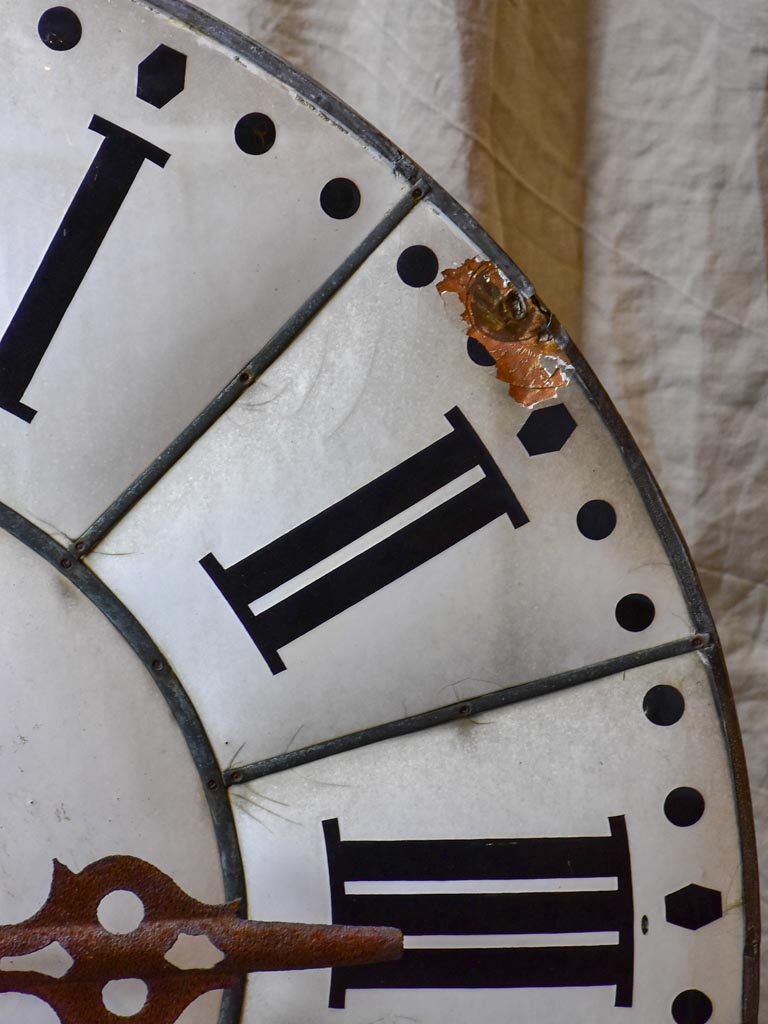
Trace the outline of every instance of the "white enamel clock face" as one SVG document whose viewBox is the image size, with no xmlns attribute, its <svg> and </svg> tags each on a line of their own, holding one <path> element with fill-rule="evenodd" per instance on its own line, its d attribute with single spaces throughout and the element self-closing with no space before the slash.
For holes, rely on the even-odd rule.
<svg viewBox="0 0 768 1024">
<path fill-rule="evenodd" d="M 756 1021 L 756 906 L 754 844 L 738 727 L 716 635 L 684 547 L 639 453 L 583 360 L 519 271 L 437 185 L 340 102 L 256 45 L 178 0 L 80 0 L 68 6 L 2 0 L 6 87 L 1 95 L 0 534 L 4 716 L 0 728 L 4 811 L 0 824 L 0 924 L 28 917 L 45 901 L 54 856 L 76 870 L 111 852 L 152 861 L 199 900 L 245 899 L 252 918 L 397 926 L 406 934 L 406 955 L 397 964 L 252 976 L 242 994 L 206 995 L 183 1014 L 188 1022 L 509 1021 L 657 1022 Z M 31 996 L 2 995 L 0 1017 L 32 1024 L 56 1017 Z"/>
</svg>

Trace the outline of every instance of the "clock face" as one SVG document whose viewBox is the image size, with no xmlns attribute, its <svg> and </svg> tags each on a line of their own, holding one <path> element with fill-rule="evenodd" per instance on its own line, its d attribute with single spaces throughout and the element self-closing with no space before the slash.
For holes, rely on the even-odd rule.
<svg viewBox="0 0 768 1024">
<path fill-rule="evenodd" d="M 404 931 L 406 954 L 397 963 L 251 976 L 243 991 L 203 996 L 182 1015 L 191 1022 L 509 1021 L 756 1021 L 754 843 L 738 728 L 716 634 L 682 541 L 635 446 L 588 367 L 520 271 L 435 183 L 340 102 L 257 45 L 177 0 L 81 0 L 69 7 L 2 0 L 7 85 L 1 97 L 0 221 L 3 237 L 0 385 L 0 524 L 3 682 L 0 924 L 27 918 L 45 902 L 54 856 L 76 871 L 111 853 L 148 859 L 199 901 L 242 898 L 255 919 L 394 926 Z M 52 1010 L 31 996 L 4 994 L 0 1009 L 25 1024 L 55 1020 Z"/>
</svg>

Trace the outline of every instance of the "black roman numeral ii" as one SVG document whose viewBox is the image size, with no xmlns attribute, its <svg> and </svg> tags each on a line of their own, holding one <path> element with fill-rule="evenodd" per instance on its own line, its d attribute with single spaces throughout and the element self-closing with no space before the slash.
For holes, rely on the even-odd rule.
<svg viewBox="0 0 768 1024">
<path fill-rule="evenodd" d="M 230 567 L 224 568 L 210 552 L 200 562 L 242 623 L 274 674 L 286 669 L 278 650 L 292 641 L 344 611 L 506 514 L 516 529 L 528 522 L 528 517 L 488 451 L 462 412 L 456 407 L 445 415 L 453 431 L 355 492 Z M 393 534 L 258 614 L 251 613 L 249 604 L 269 593 L 442 488 L 466 472 L 480 467 L 485 477 Z"/>
<path fill-rule="evenodd" d="M 163 168 L 171 155 L 136 135 L 98 116 L 93 116 L 89 128 L 104 138 L 51 243 L 0 343 L 0 407 L 29 423 L 37 412 L 22 402 L 22 398 L 97 252 L 145 160 Z"/>
<path fill-rule="evenodd" d="M 519 935 L 603 932 L 618 932 L 617 944 L 604 944 L 408 949 L 399 962 L 332 969 L 329 1007 L 343 1008 L 347 989 L 396 988 L 529 988 L 615 986 L 616 1006 L 631 1006 L 633 982 L 633 904 L 629 850 L 624 816 L 608 818 L 610 835 L 594 837 L 450 840 L 341 841 L 337 819 L 323 821 L 330 882 L 333 923 L 398 927 L 407 935 Z M 616 889 L 592 891 L 452 893 L 443 886 L 436 893 L 382 894 L 346 893 L 347 882 L 414 881 L 421 883 L 467 880 L 578 879 L 591 877 L 616 878 Z"/>
</svg>

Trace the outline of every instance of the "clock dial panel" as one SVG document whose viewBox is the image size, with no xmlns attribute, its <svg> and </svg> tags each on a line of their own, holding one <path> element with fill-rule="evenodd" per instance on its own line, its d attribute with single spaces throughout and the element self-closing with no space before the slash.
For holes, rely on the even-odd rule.
<svg viewBox="0 0 768 1024">
<path fill-rule="evenodd" d="M 492 369 L 472 361 L 456 296 L 441 297 L 434 286 L 412 287 L 396 270 L 402 253 L 424 245 L 445 268 L 481 254 L 436 211 L 423 205 L 407 217 L 286 352 L 91 553 L 87 561 L 145 622 L 180 673 L 204 717 L 218 756 L 248 764 L 534 679 L 691 637 L 694 631 L 679 584 L 612 437 L 576 380 L 554 402 L 530 411 L 513 401 Z M 590 509 L 614 515 L 602 528 Z M 220 701 L 222 684 L 232 701 Z"/>
<path fill-rule="evenodd" d="M 77 869 L 108 853 L 143 856 L 201 901 L 241 895 L 244 862 L 251 917 L 295 921 L 396 925 L 406 934 L 406 956 L 396 964 L 254 976 L 241 994 L 206 995 L 183 1014 L 185 1024 L 275 1021 L 585 1021 L 755 1022 L 755 847 L 738 728 L 713 626 L 682 543 L 634 444 L 584 362 L 519 270 L 438 186 L 338 100 L 258 46 L 178 0 L 80 0 L 75 8 L 1 0 L 6 48 L 0 200 L 3 324 L 0 339 L 0 542 L 5 714 L 0 733 L 6 812 L 1 823 L 2 923 L 33 913 L 44 902 L 54 856 Z M 42 1003 L 0 996 L 24 1024 L 53 1019 Z"/>
<path fill-rule="evenodd" d="M 11 26 L 3 53 L 9 87 L 0 101 L 3 126 L 0 219 L 5 245 L 2 289 L 0 491 L 6 502 L 64 538 L 77 537 L 238 373 L 410 189 L 407 183 L 352 135 L 333 127 L 265 71 L 233 60 L 230 52 L 140 4 L 78 4 L 81 39 L 71 49 L 51 49 L 37 27 L 45 8 L 32 0 L 4 4 L 4 24 Z M 291 231 L 285 231 L 285 204 L 292 209 Z"/>
<path fill-rule="evenodd" d="M 668 1020 L 681 980 L 713 1002 L 717 1020 L 739 1020 L 741 959 L 744 941 L 740 854 L 728 765 L 705 656 L 690 654 L 605 678 L 589 685 L 348 752 L 231 789 L 252 900 L 268 917 L 349 921 L 359 916 L 400 926 L 406 936 L 406 955 L 400 963 L 332 972 L 309 972 L 296 980 L 277 975 L 254 978 L 246 999 L 246 1020 L 293 1019 L 371 1021 L 413 1017 L 428 1022 L 477 1016 L 494 1023 L 516 1018 L 594 1022 Z M 674 691 L 683 706 L 677 721 L 659 725 L 660 687 Z M 699 793 L 700 806 L 678 795 L 681 788 Z"/>
</svg>

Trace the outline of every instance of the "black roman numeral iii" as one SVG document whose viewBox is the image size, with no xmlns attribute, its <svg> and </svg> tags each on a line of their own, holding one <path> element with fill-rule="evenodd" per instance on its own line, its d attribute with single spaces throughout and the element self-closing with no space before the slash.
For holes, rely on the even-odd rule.
<svg viewBox="0 0 768 1024">
<path fill-rule="evenodd" d="M 145 160 L 163 167 L 171 155 L 136 135 L 98 116 L 93 116 L 89 128 L 104 138 L 51 243 L 0 343 L 0 407 L 29 423 L 37 412 L 22 402 L 22 398 L 97 252 Z"/>
<path fill-rule="evenodd" d="M 453 431 L 355 492 L 225 570 L 211 552 L 200 562 L 242 623 L 274 674 L 286 669 L 279 652 L 281 648 L 473 534 L 496 519 L 506 514 L 516 529 L 528 522 L 528 517 L 488 451 L 462 412 L 456 407 L 445 415 Z M 375 545 L 258 614 L 251 613 L 249 604 L 269 593 L 432 494 L 470 470 L 480 467 L 485 477 Z"/>
<path fill-rule="evenodd" d="M 337 819 L 323 821 L 329 873 L 333 923 L 398 927 L 408 935 L 553 935 L 566 933 L 617 932 L 616 944 L 510 946 L 486 948 L 408 948 L 399 962 L 332 969 L 329 1007 L 343 1008 L 347 989 L 472 988 L 529 988 L 615 986 L 615 1006 L 632 1006 L 633 972 L 633 904 L 629 850 L 624 816 L 608 818 L 610 835 L 594 837 L 451 840 L 341 841 Z M 346 893 L 349 882 L 416 881 L 428 889 L 429 881 L 616 878 L 614 890 L 450 893 L 442 884 L 438 893 L 398 894 Z"/>
</svg>

